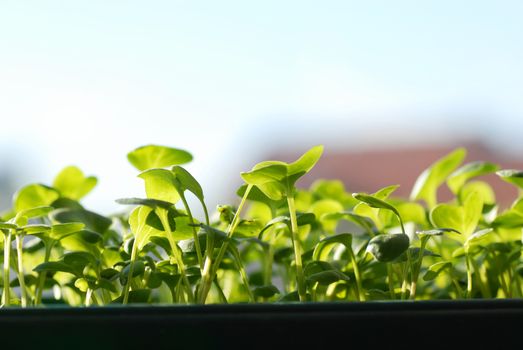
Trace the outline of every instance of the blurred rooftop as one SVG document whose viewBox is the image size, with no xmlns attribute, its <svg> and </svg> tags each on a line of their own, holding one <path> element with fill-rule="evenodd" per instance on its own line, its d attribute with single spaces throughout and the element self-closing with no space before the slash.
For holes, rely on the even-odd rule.
<svg viewBox="0 0 523 350">
<path fill-rule="evenodd" d="M 401 185 L 394 194 L 403 197 L 408 197 L 419 174 L 433 163 L 458 147 L 463 147 L 467 149 L 467 155 L 464 163 L 475 161 L 487 161 L 497 164 L 503 169 L 523 169 L 523 159 L 491 149 L 480 141 L 463 143 L 450 143 L 442 145 L 419 145 L 415 147 L 396 146 L 364 150 L 338 150 L 331 152 L 325 152 L 315 168 L 299 183 L 299 187 L 308 187 L 315 179 L 339 179 L 344 183 L 348 192 L 365 192 L 372 193 L 386 186 L 393 185 Z M 508 207 L 517 197 L 518 192 L 516 187 L 503 181 L 495 173 L 477 178 L 489 183 L 493 188 L 497 200 L 502 207 Z M 283 152 L 279 154 L 274 154 L 266 158 L 287 161 L 294 161 L 299 155 L 292 152 Z M 441 185 L 438 194 L 438 201 L 448 201 L 453 197 L 446 185 Z"/>
</svg>

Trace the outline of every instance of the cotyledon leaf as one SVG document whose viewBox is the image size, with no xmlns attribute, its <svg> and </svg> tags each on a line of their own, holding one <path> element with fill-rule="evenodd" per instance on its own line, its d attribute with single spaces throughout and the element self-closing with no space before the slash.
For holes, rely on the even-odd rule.
<svg viewBox="0 0 523 350">
<path fill-rule="evenodd" d="M 466 181 L 470 180 L 472 178 L 483 175 L 495 172 L 499 169 L 499 166 L 489 162 L 478 161 L 474 162 L 468 163 L 451 173 L 447 179 L 447 184 L 448 186 L 454 194 L 457 194 Z"/>
<path fill-rule="evenodd" d="M 462 148 L 458 148 L 438 160 L 421 173 L 414 185 L 410 197 L 411 200 L 424 200 L 431 210 L 437 203 L 437 191 L 440 185 L 444 183 L 447 178 L 463 161 L 466 155 L 466 149 Z"/>
<path fill-rule="evenodd" d="M 372 238 L 369 242 L 367 246 L 366 251 L 372 254 L 376 259 L 381 262 L 390 262 L 397 258 L 404 252 L 408 249 L 410 243 L 409 238 L 406 234 L 382 234 Z"/>
<path fill-rule="evenodd" d="M 53 187 L 57 189 L 63 197 L 75 200 L 79 200 L 89 193 L 97 185 L 97 178 L 93 176 L 85 176 L 83 172 L 76 166 L 68 166 L 63 169 L 55 178 L 53 182 Z"/>
<path fill-rule="evenodd" d="M 499 177 L 505 181 L 514 185 L 515 185 L 521 189 L 523 189 L 523 171 L 519 170 L 511 169 L 505 169 L 497 172 L 496 173 Z"/>
<path fill-rule="evenodd" d="M 191 154 L 185 150 L 169 147 L 157 145 L 147 145 L 135 149 L 127 154 L 127 158 L 132 165 L 140 171 L 142 171 L 153 168 L 163 168 L 183 164 L 190 162 L 193 158 Z"/>
</svg>

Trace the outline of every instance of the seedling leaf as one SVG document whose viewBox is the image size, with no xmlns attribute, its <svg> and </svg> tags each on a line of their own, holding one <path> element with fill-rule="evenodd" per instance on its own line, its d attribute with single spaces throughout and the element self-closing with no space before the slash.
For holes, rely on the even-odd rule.
<svg viewBox="0 0 523 350">
<path fill-rule="evenodd" d="M 507 182 L 517 186 L 518 187 L 522 189 L 523 189 L 523 171 L 519 170 L 511 169 L 505 169 L 497 172 L 496 173 L 500 178 Z"/>
<path fill-rule="evenodd" d="M 193 158 L 191 154 L 184 150 L 168 147 L 156 145 L 147 145 L 138 148 L 128 153 L 127 158 L 132 165 L 140 171 L 142 171 L 153 168 L 163 168 L 183 164 L 190 162 Z"/>
<path fill-rule="evenodd" d="M 75 200 L 79 200 L 89 193 L 97 184 L 97 178 L 93 176 L 86 177 L 82 171 L 77 166 L 68 166 L 61 171 L 55 178 L 52 186 L 59 191 L 62 197 L 64 197 Z"/>
<path fill-rule="evenodd" d="M 16 212 L 31 209 L 36 207 L 49 206 L 59 197 L 59 193 L 54 189 L 48 186 L 40 184 L 32 184 L 24 187 L 15 194 L 13 200 Z"/>
<path fill-rule="evenodd" d="M 149 169 L 137 175 L 144 180 L 146 194 L 148 199 L 153 199 L 171 203 L 177 203 L 180 199 L 180 195 L 178 190 L 175 185 L 175 175 L 171 171 L 164 169 Z"/>
<path fill-rule="evenodd" d="M 378 261 L 383 262 L 390 262 L 397 258 L 404 252 L 408 249 L 410 242 L 408 236 L 405 234 L 382 234 L 372 238 L 369 242 L 366 251 L 372 254 Z"/>
<path fill-rule="evenodd" d="M 458 194 L 459 191 L 465 183 L 472 178 L 483 175 L 495 172 L 499 169 L 499 166 L 495 164 L 488 162 L 479 161 L 466 164 L 450 174 L 447 180 L 447 184 L 448 186 L 454 194 Z"/>
<path fill-rule="evenodd" d="M 423 171 L 417 179 L 413 187 L 410 197 L 411 200 L 424 200 L 431 209 L 437 204 L 437 192 L 438 188 L 453 171 L 461 164 L 465 157 L 467 152 L 464 148 L 458 148 L 434 163 L 430 167 Z"/>
</svg>

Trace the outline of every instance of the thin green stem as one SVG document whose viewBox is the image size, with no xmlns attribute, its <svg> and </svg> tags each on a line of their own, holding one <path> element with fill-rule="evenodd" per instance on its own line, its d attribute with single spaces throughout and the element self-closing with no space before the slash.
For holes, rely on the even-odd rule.
<svg viewBox="0 0 523 350">
<path fill-rule="evenodd" d="M 38 279 L 37 290 L 34 302 L 34 306 L 42 304 L 41 303 L 43 291 L 45 285 L 45 281 L 47 276 L 47 271 L 42 271 L 39 275 Z M 47 240 L 49 241 L 44 241 L 45 247 L 44 263 L 47 263 L 49 261 L 51 252 L 55 242 L 54 240 Z"/>
<path fill-rule="evenodd" d="M 202 253 L 200 244 L 196 228 L 194 225 L 192 225 L 193 236 L 194 240 L 196 253 L 197 255 L 198 263 L 200 267 L 200 271 L 204 272 L 203 271 L 204 266 L 203 261 Z M 187 201 L 183 192 L 179 195 L 182 201 L 191 223 L 192 224 L 194 224 L 194 219 L 191 211 Z"/>
<path fill-rule="evenodd" d="M 226 232 L 227 236 L 223 243 L 213 264 L 212 265 L 210 274 L 206 276 L 206 279 L 202 279 L 202 283 L 198 300 L 199 300 L 199 303 L 204 304 L 207 298 L 213 280 L 219 268 L 219 266 L 228 248 L 229 242 L 236 228 L 240 221 L 240 215 L 246 202 L 248 196 L 253 186 L 249 184 L 247 187 L 236 212 L 231 222 L 228 227 Z"/>
<path fill-rule="evenodd" d="M 235 263 L 240 274 L 243 283 L 246 289 L 249 299 L 250 302 L 253 303 L 256 301 L 254 296 L 251 290 L 250 285 L 247 274 L 243 265 L 240 258 L 239 254 L 233 254 Z"/>
<path fill-rule="evenodd" d="M 226 296 L 223 290 L 219 284 L 216 278 L 213 283 L 215 285 L 216 289 L 218 292 L 219 298 L 220 296 L 220 301 L 224 304 L 228 304 L 228 301 Z"/>
<path fill-rule="evenodd" d="M 215 243 L 215 239 L 214 232 L 208 231 L 206 237 L 206 245 L 204 265 L 203 267 L 202 276 L 197 295 L 198 301 L 200 294 L 200 289 L 212 278 L 211 273 Z M 202 200 L 202 206 L 204 210 L 206 223 L 207 226 L 210 226 L 210 222 L 208 213 L 207 208 L 204 202 Z"/>
<path fill-rule="evenodd" d="M 479 266 L 478 265 L 473 258 L 470 258 L 470 262 L 473 268 L 475 273 L 476 283 L 479 287 L 483 298 L 490 298 L 491 296 L 490 290 L 489 290 L 487 285 L 484 283 Z"/>
<path fill-rule="evenodd" d="M 470 262 L 470 257 L 468 251 L 468 249 L 466 249 L 465 260 L 466 260 L 467 278 L 467 288 L 466 297 L 467 299 L 471 299 L 472 297 L 472 270 Z"/>
<path fill-rule="evenodd" d="M 424 252 L 427 243 L 430 237 L 426 236 L 421 238 L 420 251 L 419 249 L 418 259 L 415 264 L 413 270 L 412 274 L 412 278 L 410 292 L 410 299 L 415 299 L 416 295 L 417 287 L 417 283 L 422 264 Z"/>
<path fill-rule="evenodd" d="M 401 300 L 403 300 L 406 298 L 407 284 L 408 283 L 407 280 L 408 262 L 406 262 L 402 264 L 403 271 L 402 272 L 402 276 L 401 295 Z"/>
<path fill-rule="evenodd" d="M 393 275 L 392 264 L 390 263 L 386 263 L 387 267 L 388 283 L 390 296 L 391 300 L 394 300 L 395 298 L 394 283 L 393 279 Z"/>
<path fill-rule="evenodd" d="M 129 294 L 131 285 L 131 281 L 133 277 L 134 271 L 135 262 L 137 254 L 138 249 L 138 245 L 136 241 L 136 239 L 133 243 L 133 245 L 131 253 L 131 258 L 128 276 L 127 277 L 126 283 L 124 287 L 123 293 L 123 299 L 122 304 L 125 305 L 128 303 Z M 88 306 L 87 303 L 88 298 L 86 294 L 86 306 Z"/>
<path fill-rule="evenodd" d="M 158 211 L 158 215 L 166 233 L 173 255 L 180 270 L 180 273 L 183 283 L 185 286 L 189 302 L 193 302 L 194 298 L 193 292 L 189 281 L 186 274 L 186 268 L 181 255 L 177 244 L 173 236 L 168 219 L 168 214 L 167 210 L 159 209 Z"/>
<path fill-rule="evenodd" d="M 355 290 L 356 298 L 360 301 L 365 301 L 365 294 L 361 282 L 362 280 L 359 268 L 353 251 L 351 247 L 350 246 L 348 250 L 351 261 L 356 281 Z"/>
<path fill-rule="evenodd" d="M 303 270 L 302 259 L 302 252 L 301 243 L 299 239 L 299 235 L 294 197 L 290 189 L 287 194 L 287 200 L 289 211 L 291 223 L 291 238 L 294 250 L 295 265 L 296 273 L 296 282 L 297 282 L 299 298 L 302 302 L 307 300 L 305 279 Z"/>
<path fill-rule="evenodd" d="M 504 272 L 499 275 L 500 285 L 502 289 L 504 294 L 505 294 L 505 298 L 510 298 L 510 292 L 508 284 L 505 278 L 505 276 L 506 272 Z"/>
<path fill-rule="evenodd" d="M 317 289 L 320 283 L 316 282 L 315 283 L 312 287 L 311 296 L 311 300 L 314 302 L 318 301 L 317 300 Z"/>
<path fill-rule="evenodd" d="M 18 265 L 18 278 L 20 286 L 20 297 L 21 305 L 23 308 L 27 307 L 27 296 L 26 291 L 25 278 L 23 264 L 23 234 L 21 233 L 16 236 L 16 245 Z"/>
<path fill-rule="evenodd" d="M 264 251 L 265 254 L 264 259 L 264 285 L 271 285 L 272 283 L 272 271 L 274 255 L 274 249 L 271 243 L 266 250 L 265 248 Z"/>
<path fill-rule="evenodd" d="M 88 307 L 91 305 L 91 299 L 94 298 L 94 293 L 93 289 L 89 288 L 88 288 L 86 292 L 85 302 L 85 306 Z"/>
<path fill-rule="evenodd" d="M 2 306 L 6 307 L 10 306 L 10 262 L 11 242 L 12 234 L 10 229 L 5 237 L 4 244 L 4 260 L 3 271 L 4 287 L 2 297 Z"/>
</svg>

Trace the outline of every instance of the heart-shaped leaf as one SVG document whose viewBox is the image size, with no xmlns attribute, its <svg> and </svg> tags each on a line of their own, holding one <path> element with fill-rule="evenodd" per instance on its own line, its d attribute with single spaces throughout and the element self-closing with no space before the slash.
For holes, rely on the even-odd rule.
<svg viewBox="0 0 523 350">
<path fill-rule="evenodd" d="M 127 158 L 132 165 L 140 171 L 155 168 L 163 168 L 188 163 L 193 159 L 192 155 L 188 152 L 184 150 L 163 146 L 155 145 L 147 145 L 138 148 L 128 153 Z"/>
<path fill-rule="evenodd" d="M 75 200 L 79 200 L 89 193 L 97 185 L 97 178 L 93 176 L 86 177 L 82 171 L 77 166 L 68 166 L 61 171 L 55 178 L 52 186 L 59 191 L 62 197 L 64 197 Z"/>
<path fill-rule="evenodd" d="M 446 204 L 441 204 L 437 206 L 431 211 L 430 216 L 433 225 L 437 227 L 442 227 L 451 228 L 461 232 L 463 236 L 460 240 L 464 241 L 469 236 L 475 231 L 482 214 L 483 204 L 481 195 L 477 192 L 472 192 L 465 200 L 462 206 Z"/>
<path fill-rule="evenodd" d="M 257 186 L 265 195 L 274 200 L 279 200 L 286 196 L 293 187 L 296 181 L 302 176 L 310 171 L 322 155 L 323 151 L 323 146 L 319 145 L 314 147 L 309 150 L 296 161 L 290 164 L 279 161 L 265 161 L 257 164 L 248 172 L 242 172 L 241 176 L 246 183 Z"/>
</svg>

